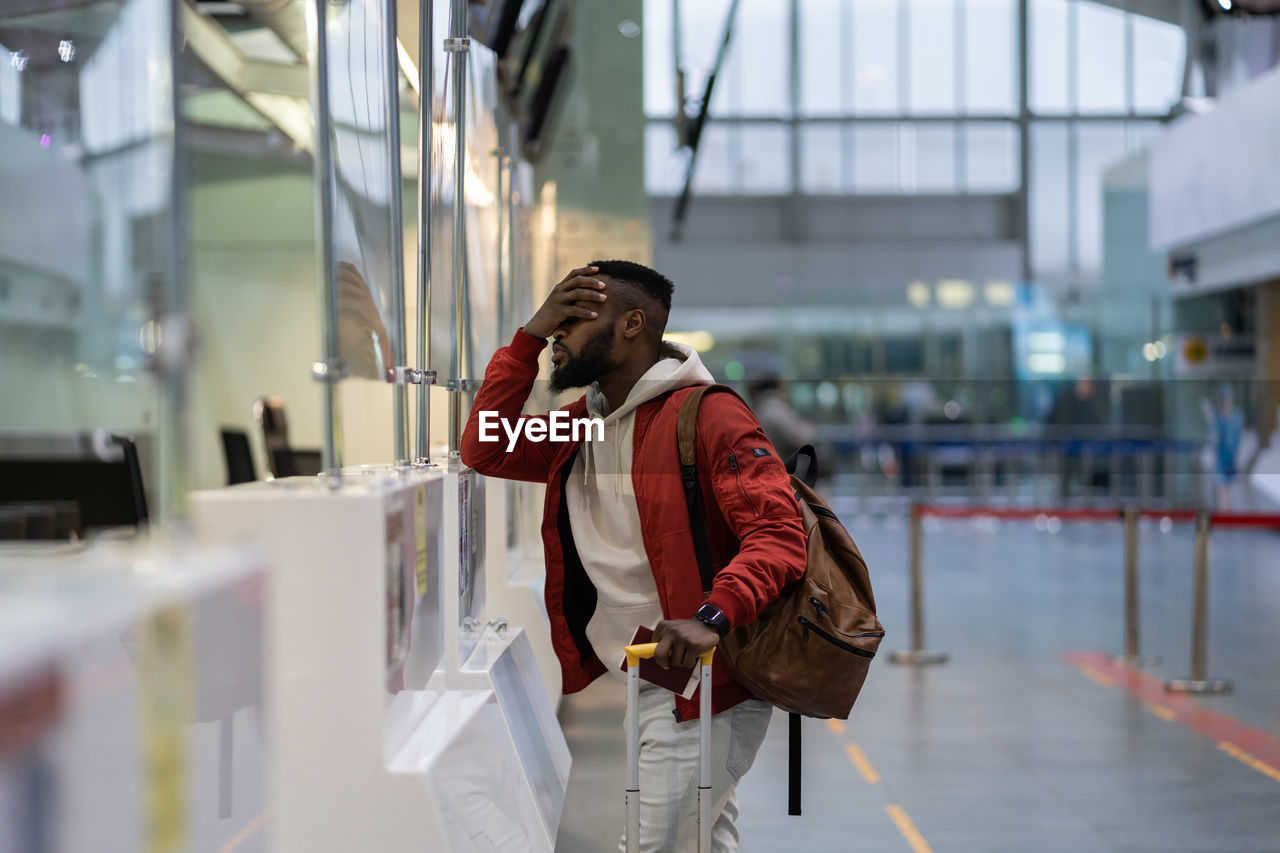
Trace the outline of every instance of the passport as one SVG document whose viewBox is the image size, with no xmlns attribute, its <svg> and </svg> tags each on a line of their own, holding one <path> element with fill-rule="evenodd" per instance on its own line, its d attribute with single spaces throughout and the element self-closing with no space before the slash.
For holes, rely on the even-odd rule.
<svg viewBox="0 0 1280 853">
<path fill-rule="evenodd" d="M 657 685 L 679 695 L 691 694 L 691 679 L 697 666 L 689 667 L 672 667 L 664 670 L 651 658 L 640 660 L 639 678 Z M 642 625 L 637 628 L 630 645 L 652 642 L 653 629 Z M 627 672 L 627 664 L 624 656 L 622 670 Z M 692 686 L 696 686 L 695 680 Z"/>
</svg>

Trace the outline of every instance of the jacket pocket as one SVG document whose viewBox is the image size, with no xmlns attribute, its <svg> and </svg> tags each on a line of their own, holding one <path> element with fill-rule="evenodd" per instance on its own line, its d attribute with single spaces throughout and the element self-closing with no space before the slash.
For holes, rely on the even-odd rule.
<svg viewBox="0 0 1280 853">
<path fill-rule="evenodd" d="M 731 450 L 728 455 L 729 466 L 732 471 L 738 491 L 746 504 L 751 510 L 754 517 L 758 519 L 761 516 L 759 512 L 742 482 L 742 476 L 738 464 L 736 454 Z"/>
</svg>

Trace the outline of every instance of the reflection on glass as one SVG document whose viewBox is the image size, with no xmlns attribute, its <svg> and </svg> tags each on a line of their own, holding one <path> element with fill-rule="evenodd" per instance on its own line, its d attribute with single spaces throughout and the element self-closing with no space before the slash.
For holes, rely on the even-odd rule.
<svg viewBox="0 0 1280 853">
<path fill-rule="evenodd" d="M 389 52 L 395 48 L 385 39 L 387 0 L 346 0 L 328 3 L 326 18 L 330 75 L 328 81 L 335 194 L 333 233 L 329 249 L 333 254 L 338 288 L 339 356 L 354 377 L 385 381 L 396 354 L 402 351 L 401 330 L 396 322 L 393 275 L 400 267 L 394 255 L 393 240 L 397 212 L 392 207 L 392 183 L 399 179 L 399 166 L 392 159 L 394 148 L 388 138 L 395 83 L 391 79 Z"/>
<path fill-rule="evenodd" d="M 100 425 L 140 434 L 145 478 L 153 480 L 147 449 L 160 417 L 154 375 L 142 371 L 159 345 L 159 321 L 174 300 L 174 108 L 171 51 L 171 4 L 163 0 L 69 0 L 46 8 L 0 0 L 0 214 L 0 395 L 0 430 L 77 432 Z"/>
</svg>

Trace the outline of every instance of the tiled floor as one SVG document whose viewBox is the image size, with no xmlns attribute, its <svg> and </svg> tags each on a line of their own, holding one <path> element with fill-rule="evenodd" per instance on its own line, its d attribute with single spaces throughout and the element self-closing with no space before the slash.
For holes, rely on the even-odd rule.
<svg viewBox="0 0 1280 853">
<path fill-rule="evenodd" d="M 1235 694 L 1194 699 L 1197 706 L 1229 715 L 1251 729 L 1258 755 L 1233 753 L 1172 716 L 1170 709 L 1137 699 L 1113 678 L 1086 674 L 1061 656 L 1070 651 L 1121 651 L 1123 641 L 1122 532 L 1119 524 L 1065 524 L 1054 534 L 1024 522 L 930 521 L 925 536 L 927 643 L 952 655 L 943 666 L 910 670 L 878 659 L 852 717 L 843 727 L 805 721 L 803 817 L 786 816 L 786 721 L 778 714 L 755 766 L 740 786 L 743 851 L 1205 851 L 1280 851 L 1280 678 L 1280 532 L 1219 530 L 1212 537 L 1209 676 L 1233 678 Z M 598 853 L 615 849 L 623 815 L 622 688 L 601 679 L 589 690 L 565 700 L 561 715 L 575 760 L 557 851 Z M 1154 676 L 1186 677 L 1190 658 L 1192 531 L 1184 524 L 1162 533 L 1158 524 L 1144 524 L 1141 534 L 1143 651 L 1164 656 Z M 849 524 L 872 569 L 881 616 L 889 632 L 884 650 L 901 649 L 908 640 L 906 520 L 857 518 Z M 856 743 L 866 760 L 860 771 L 846 749 Z"/>
</svg>

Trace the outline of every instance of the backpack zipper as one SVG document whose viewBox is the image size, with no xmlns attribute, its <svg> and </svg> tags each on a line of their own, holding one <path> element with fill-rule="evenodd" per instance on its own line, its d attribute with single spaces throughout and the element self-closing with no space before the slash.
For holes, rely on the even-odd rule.
<svg viewBox="0 0 1280 853">
<path fill-rule="evenodd" d="M 751 509 L 756 519 L 760 518 L 759 513 L 746 491 L 741 481 L 741 477 L 735 453 L 730 451 L 728 457 L 731 470 L 734 472 L 736 482 L 738 489 L 744 500 Z"/>
<path fill-rule="evenodd" d="M 831 635 L 803 616 L 798 616 L 798 622 L 802 625 L 804 639 L 808 640 L 808 635 L 810 631 L 837 647 L 862 657 L 870 659 L 875 657 L 875 653 L 860 649 Z M 866 632 L 852 636 L 857 637 L 883 637 L 885 632 Z"/>
<path fill-rule="evenodd" d="M 814 607 L 817 612 L 817 622 L 822 622 L 824 613 L 829 614 L 831 610 L 819 600 L 815 597 L 811 597 L 808 602 Z"/>
</svg>

